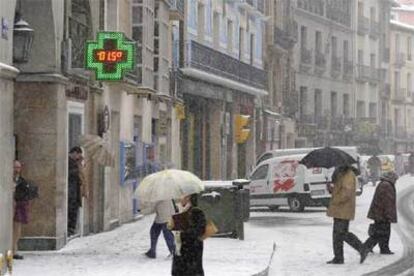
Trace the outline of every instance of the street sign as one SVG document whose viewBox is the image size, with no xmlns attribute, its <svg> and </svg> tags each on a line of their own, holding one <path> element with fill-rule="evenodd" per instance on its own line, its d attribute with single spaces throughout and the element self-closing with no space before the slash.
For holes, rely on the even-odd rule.
<svg viewBox="0 0 414 276">
<path fill-rule="evenodd" d="M 86 41 L 86 48 L 85 58 L 86 62 L 86 69 L 95 71 L 96 77 L 97 80 L 108 81 L 118 81 L 122 79 L 126 71 L 134 70 L 135 64 L 135 43 L 126 40 L 124 34 L 120 32 L 99 32 L 97 35 L 97 41 Z"/>
</svg>

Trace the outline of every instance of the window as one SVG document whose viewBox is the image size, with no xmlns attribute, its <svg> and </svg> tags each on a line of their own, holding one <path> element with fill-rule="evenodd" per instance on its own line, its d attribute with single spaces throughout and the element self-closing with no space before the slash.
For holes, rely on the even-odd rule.
<svg viewBox="0 0 414 276">
<path fill-rule="evenodd" d="M 333 36 L 332 35 L 331 42 L 332 51 L 332 55 L 333 59 L 335 57 L 337 57 L 337 37 Z"/>
<path fill-rule="evenodd" d="M 234 29 L 233 26 L 233 22 L 230 20 L 228 20 L 227 23 L 228 36 L 227 43 L 227 50 L 230 52 L 234 51 L 233 50 L 233 46 L 234 40 L 233 33 Z"/>
<path fill-rule="evenodd" d="M 241 27 L 240 26 L 239 33 L 239 60 L 242 60 L 243 58 L 244 53 L 245 37 L 245 32 L 243 28 Z"/>
<path fill-rule="evenodd" d="M 359 1 L 358 4 L 358 15 L 359 17 L 363 17 L 364 15 L 364 7 L 363 3 Z"/>
<path fill-rule="evenodd" d="M 306 49 L 307 47 L 307 27 L 303 26 L 301 26 L 301 32 L 300 36 L 301 34 L 300 40 L 301 38 L 301 49 Z"/>
<path fill-rule="evenodd" d="M 344 63 L 347 63 L 348 62 L 349 50 L 349 42 L 346 40 L 344 40 L 343 45 L 343 55 Z"/>
<path fill-rule="evenodd" d="M 398 91 L 400 88 L 400 73 L 397 71 L 395 71 L 394 74 L 394 88 L 397 93 L 398 93 Z"/>
<path fill-rule="evenodd" d="M 375 103 L 370 103 L 369 106 L 369 117 L 372 118 L 376 118 L 377 116 L 377 104 Z"/>
<path fill-rule="evenodd" d="M 357 101 L 357 118 L 361 118 L 365 117 L 365 102 L 363 101 Z"/>
<path fill-rule="evenodd" d="M 322 35 L 320 31 L 316 31 L 315 36 L 315 52 L 317 53 L 321 53 L 322 51 Z"/>
<path fill-rule="evenodd" d="M 407 96 L 410 97 L 411 97 L 412 85 L 412 78 L 411 73 L 407 73 Z"/>
<path fill-rule="evenodd" d="M 315 89 L 314 102 L 314 113 L 315 117 L 320 117 L 322 114 L 322 91 L 319 89 Z"/>
<path fill-rule="evenodd" d="M 376 56 L 375 54 L 371 54 L 370 57 L 370 66 L 372 69 L 376 67 Z"/>
<path fill-rule="evenodd" d="M 395 53 L 398 55 L 400 52 L 400 38 L 399 34 L 396 34 L 395 37 Z"/>
<path fill-rule="evenodd" d="M 370 10 L 370 20 L 371 22 L 375 22 L 376 20 L 376 11 L 375 7 L 371 7 Z"/>
<path fill-rule="evenodd" d="M 250 64 L 253 64 L 254 62 L 255 45 L 255 36 L 254 34 L 250 34 Z"/>
<path fill-rule="evenodd" d="M 252 180 L 263 180 L 267 178 L 268 174 L 269 165 L 266 164 L 261 166 L 252 174 L 251 179 Z"/>
<path fill-rule="evenodd" d="M 212 1 L 214 0 L 208 0 L 206 6 L 206 18 L 205 25 L 206 23 L 205 30 L 206 34 L 209 36 L 211 36 L 212 30 L 212 19 L 213 5 Z"/>
<path fill-rule="evenodd" d="M 300 96 L 299 102 L 300 100 L 299 107 L 299 113 L 301 117 L 305 115 L 306 115 L 307 97 L 307 87 L 301 86 L 300 89 L 300 93 L 299 98 Z"/>
<path fill-rule="evenodd" d="M 203 42 L 204 40 L 205 20 L 205 6 L 199 2 L 198 7 L 197 24 L 197 28 L 198 38 L 200 42 Z"/>
<path fill-rule="evenodd" d="M 331 112 L 331 117 L 333 118 L 337 117 L 337 93 L 333 91 L 332 93 L 331 91 L 331 104 L 330 108 Z"/>
<path fill-rule="evenodd" d="M 196 30 L 197 26 L 197 0 L 188 0 L 188 23 L 189 27 L 195 30 Z"/>
<path fill-rule="evenodd" d="M 213 44 L 216 49 L 219 47 L 220 33 L 220 14 L 216 12 L 214 12 L 213 21 Z"/>
<path fill-rule="evenodd" d="M 412 39 L 411 37 L 407 37 L 407 59 L 411 61 L 412 59 Z"/>
<path fill-rule="evenodd" d="M 350 116 L 350 98 L 349 94 L 344 94 L 343 97 L 343 114 L 345 118 L 351 117 Z"/>
<path fill-rule="evenodd" d="M 360 65 L 364 65 L 363 56 L 363 50 L 358 50 L 358 64 Z"/>
</svg>

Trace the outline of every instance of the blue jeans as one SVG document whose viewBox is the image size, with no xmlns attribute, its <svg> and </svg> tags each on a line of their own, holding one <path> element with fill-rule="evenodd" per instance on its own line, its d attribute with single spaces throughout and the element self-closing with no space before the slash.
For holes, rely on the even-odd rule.
<svg viewBox="0 0 414 276">
<path fill-rule="evenodd" d="M 168 248 L 171 254 L 174 254 L 175 250 L 175 246 L 174 237 L 173 233 L 167 228 L 167 223 L 161 223 L 163 224 L 156 223 L 154 222 L 151 227 L 150 231 L 151 245 L 150 252 L 155 255 L 156 251 L 156 247 L 159 236 L 162 230 L 162 232 Z"/>
</svg>

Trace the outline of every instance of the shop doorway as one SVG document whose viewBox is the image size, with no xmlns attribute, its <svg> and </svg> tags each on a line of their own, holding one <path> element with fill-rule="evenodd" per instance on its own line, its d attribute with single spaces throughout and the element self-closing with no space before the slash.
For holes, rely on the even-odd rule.
<svg viewBox="0 0 414 276">
<path fill-rule="evenodd" d="M 84 116 L 85 112 L 83 103 L 73 102 L 68 101 L 68 145 L 67 154 L 71 149 L 76 146 L 80 146 L 80 136 L 84 134 Z M 85 205 L 84 198 L 82 198 L 82 207 L 78 209 L 76 227 L 75 233 L 71 237 L 83 236 L 84 216 L 84 207 Z M 67 199 L 68 205 L 68 209 L 67 207 L 68 212 L 71 207 L 69 201 L 69 195 L 68 193 Z M 67 189 L 69 193 L 69 185 Z M 67 160 L 69 157 L 67 155 Z"/>
</svg>

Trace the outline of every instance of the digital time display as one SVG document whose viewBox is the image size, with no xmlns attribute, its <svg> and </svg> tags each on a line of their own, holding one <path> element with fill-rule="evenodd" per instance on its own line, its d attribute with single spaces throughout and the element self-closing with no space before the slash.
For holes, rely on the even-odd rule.
<svg viewBox="0 0 414 276">
<path fill-rule="evenodd" d="M 99 62 L 120 62 L 124 60 L 125 53 L 123 52 L 125 51 L 115 50 L 99 50 L 95 51 L 95 60 Z"/>
</svg>

